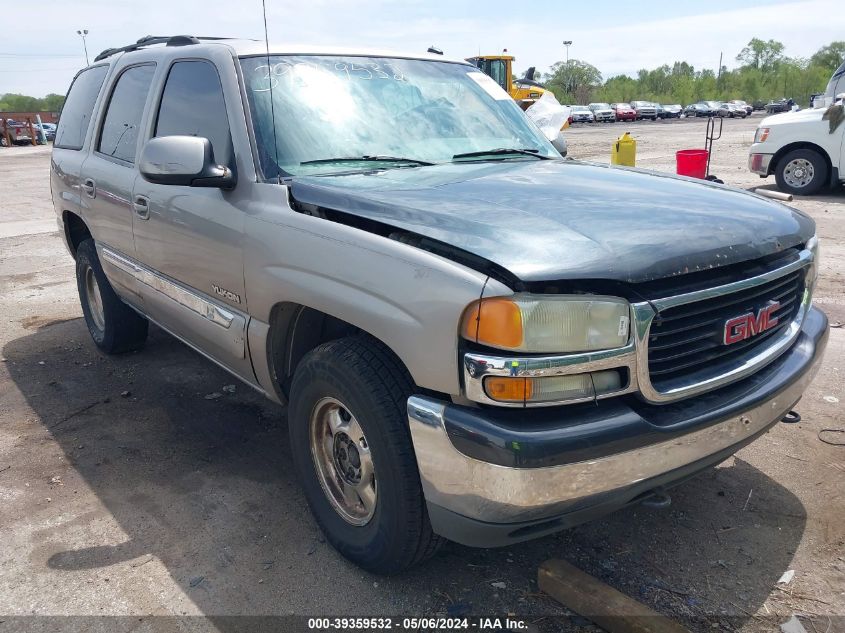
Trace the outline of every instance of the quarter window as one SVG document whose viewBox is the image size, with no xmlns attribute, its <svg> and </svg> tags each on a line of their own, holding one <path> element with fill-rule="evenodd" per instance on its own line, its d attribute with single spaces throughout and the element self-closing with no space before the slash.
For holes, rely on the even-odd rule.
<svg viewBox="0 0 845 633">
<path fill-rule="evenodd" d="M 222 87 L 216 68 L 210 63 L 203 61 L 186 61 L 174 63 L 169 73 L 162 97 L 154 136 L 186 135 L 206 138 L 210 140 L 216 163 L 231 166 L 232 144 Z"/>
<path fill-rule="evenodd" d="M 108 70 L 108 66 L 103 65 L 84 70 L 78 74 L 72 83 L 62 110 L 54 144 L 55 147 L 76 150 L 81 149 L 89 128 L 95 103 Z"/>
<path fill-rule="evenodd" d="M 153 65 L 133 66 L 121 74 L 113 90 L 103 125 L 98 148 L 99 152 L 134 164 L 136 155 L 139 130 L 141 119 L 155 69 Z"/>
</svg>

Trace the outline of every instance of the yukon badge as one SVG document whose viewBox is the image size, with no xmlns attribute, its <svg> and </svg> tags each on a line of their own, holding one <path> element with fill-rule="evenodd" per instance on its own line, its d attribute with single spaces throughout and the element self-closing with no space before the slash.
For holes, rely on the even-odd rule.
<svg viewBox="0 0 845 633">
<path fill-rule="evenodd" d="M 727 320 L 724 325 L 723 340 L 724 345 L 730 345 L 752 337 L 776 326 L 779 321 L 779 317 L 771 317 L 780 307 L 780 303 L 772 300 L 755 314 L 751 312 Z"/>
<path fill-rule="evenodd" d="M 223 288 L 215 284 L 212 284 L 212 288 L 216 294 L 226 299 L 235 303 L 239 304 L 241 303 L 241 299 L 239 295 Z"/>
</svg>

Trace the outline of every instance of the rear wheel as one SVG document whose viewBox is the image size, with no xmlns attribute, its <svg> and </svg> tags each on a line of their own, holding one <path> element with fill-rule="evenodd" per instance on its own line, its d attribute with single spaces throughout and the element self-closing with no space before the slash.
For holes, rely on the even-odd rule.
<svg viewBox="0 0 845 633">
<path fill-rule="evenodd" d="M 356 336 L 328 342 L 309 352 L 297 367 L 291 387 L 289 415 L 289 433 L 294 462 L 312 513 L 331 544 L 344 556 L 364 569 L 381 574 L 397 573 L 432 556 L 442 541 L 431 530 L 407 423 L 407 399 L 413 389 L 413 383 L 406 369 L 387 348 L 370 337 Z"/>
<path fill-rule="evenodd" d="M 797 195 L 811 195 L 822 189 L 828 181 L 828 167 L 826 161 L 818 152 L 808 149 L 798 149 L 788 153 L 780 159 L 775 169 L 775 175 L 778 187 L 781 191 Z"/>
<path fill-rule="evenodd" d="M 100 264 L 93 239 L 88 238 L 80 243 L 76 252 L 76 271 L 78 291 L 85 321 L 94 342 L 103 351 L 110 354 L 120 353 L 140 349 L 144 345 L 148 331 L 148 321 L 123 302 L 115 293 Z"/>
</svg>

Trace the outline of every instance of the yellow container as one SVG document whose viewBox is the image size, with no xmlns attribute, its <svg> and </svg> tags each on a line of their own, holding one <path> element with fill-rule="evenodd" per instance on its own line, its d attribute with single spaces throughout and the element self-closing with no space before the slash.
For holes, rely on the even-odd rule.
<svg viewBox="0 0 845 633">
<path fill-rule="evenodd" d="M 636 141 L 627 132 L 620 136 L 611 148 L 611 165 L 620 165 L 634 167 L 636 158 Z"/>
</svg>

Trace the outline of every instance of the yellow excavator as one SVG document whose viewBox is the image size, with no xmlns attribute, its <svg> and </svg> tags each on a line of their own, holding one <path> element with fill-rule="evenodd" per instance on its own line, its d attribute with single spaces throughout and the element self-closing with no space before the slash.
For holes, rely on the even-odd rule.
<svg viewBox="0 0 845 633">
<path fill-rule="evenodd" d="M 539 75 L 534 67 L 530 67 L 522 78 L 514 79 L 512 69 L 515 57 L 505 54 L 500 55 L 489 55 L 473 57 L 466 60 L 474 65 L 482 72 L 494 79 L 520 106 L 524 111 L 548 90 L 534 78 Z"/>
</svg>

